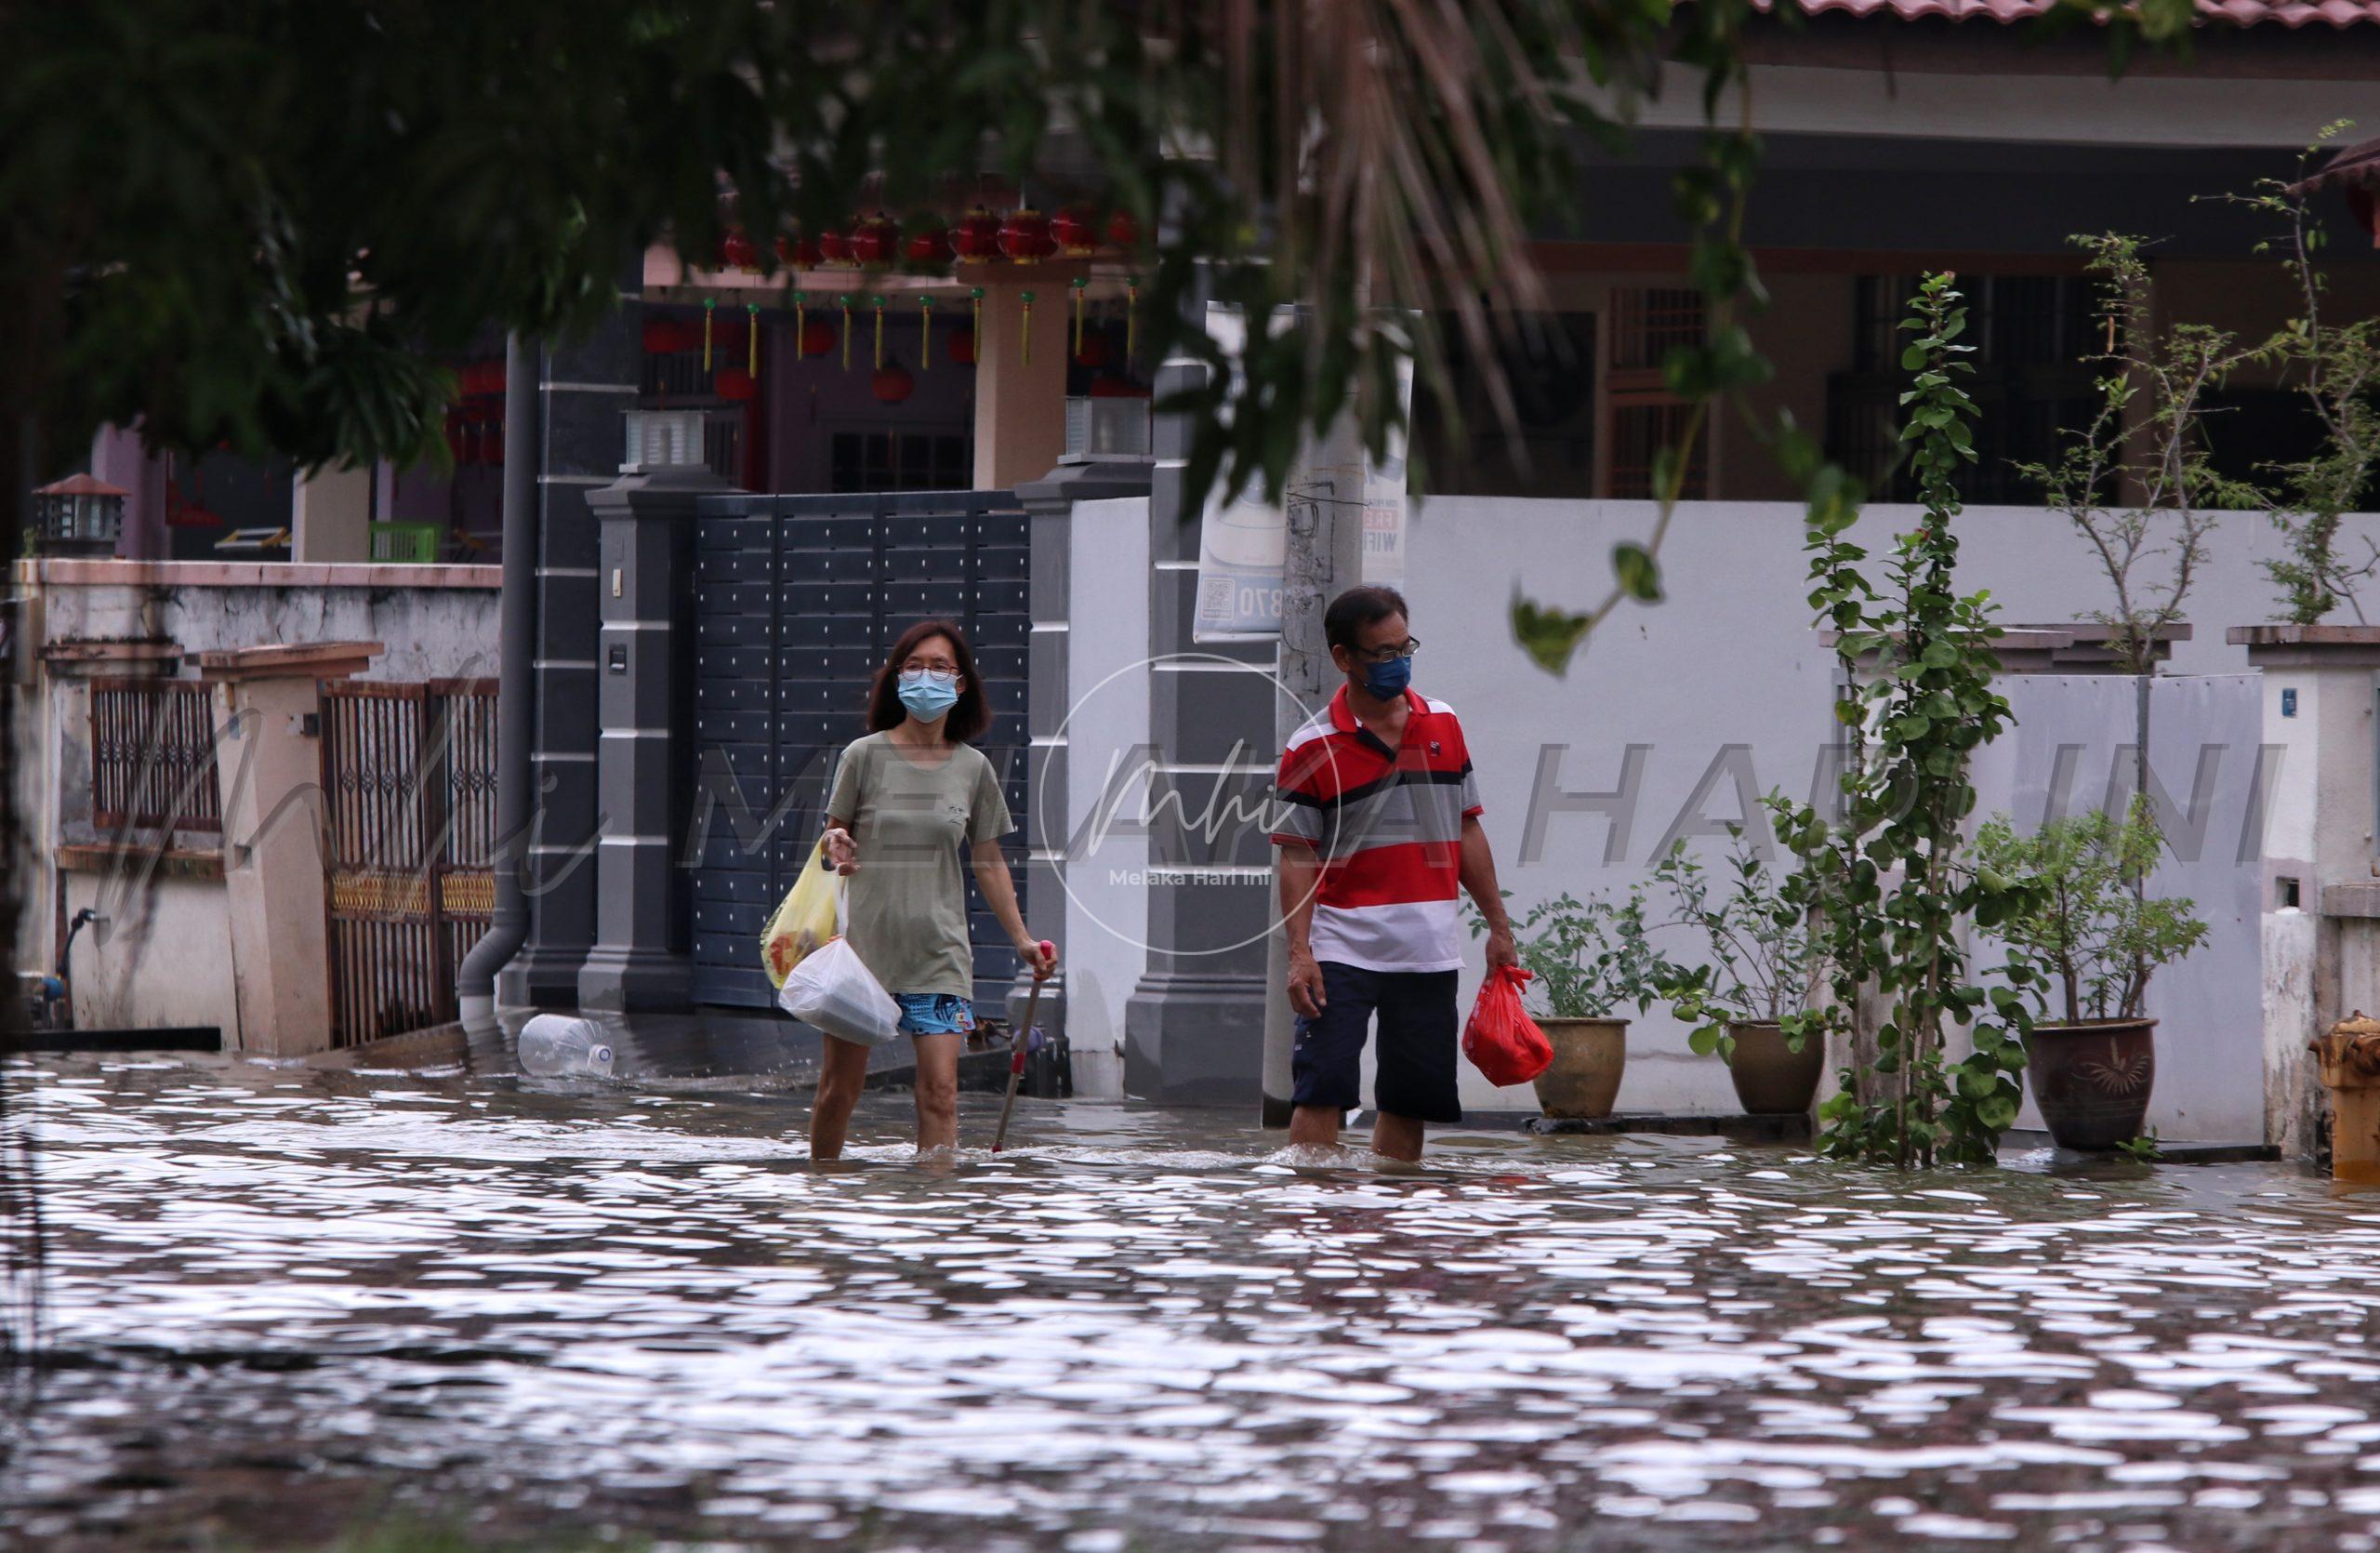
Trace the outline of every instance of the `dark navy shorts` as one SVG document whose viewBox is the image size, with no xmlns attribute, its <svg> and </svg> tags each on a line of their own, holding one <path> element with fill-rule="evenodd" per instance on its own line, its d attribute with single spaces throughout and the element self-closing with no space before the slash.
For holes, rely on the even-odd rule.
<svg viewBox="0 0 2380 1553">
<path fill-rule="evenodd" d="M 1448 1124 L 1461 1121 L 1457 1077 L 1457 972 L 1381 972 L 1334 962 L 1320 962 L 1325 1004 L 1320 1015 L 1297 1019 L 1293 1063 L 1293 1103 L 1347 1110 L 1359 1107 L 1359 1058 L 1376 1012 L 1380 1022 L 1374 1099 L 1378 1111 L 1411 1120 Z"/>
</svg>

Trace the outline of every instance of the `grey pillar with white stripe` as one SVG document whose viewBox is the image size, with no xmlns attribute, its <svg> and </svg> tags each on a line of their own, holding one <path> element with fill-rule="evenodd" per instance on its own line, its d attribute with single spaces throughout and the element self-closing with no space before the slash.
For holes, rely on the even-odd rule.
<svg viewBox="0 0 2380 1553">
<path fill-rule="evenodd" d="M 1153 798 L 1163 806 L 1148 838 L 1152 883 L 1148 907 L 1148 968 L 1127 1005 L 1126 1090 L 1130 1095 L 1174 1105 L 1250 1105 L 1260 1096 L 1264 1015 L 1265 937 L 1273 917 L 1269 839 L 1259 820 L 1275 763 L 1271 643 L 1201 645 L 1193 641 L 1200 538 L 1198 511 L 1186 500 L 1183 482 L 1190 427 L 1181 415 L 1157 417 L 1150 512 Z M 1200 364 L 1178 359 L 1159 368 L 1153 391 L 1158 403 L 1199 381 Z"/>
<path fill-rule="evenodd" d="M 604 823 L 597 793 L 597 661 L 600 616 L 598 524 L 587 503 L 589 493 L 618 479 L 624 439 L 622 412 L 634 405 L 641 377 L 641 259 L 622 274 L 622 304 L 585 338 L 540 350 L 538 613 L 535 650 L 536 715 L 526 877 L 530 921 L 524 946 L 499 978 L 498 1002 L 513 1006 L 574 1007 L 579 996 L 579 974 L 596 937 L 596 842 Z"/>
<path fill-rule="evenodd" d="M 615 484 L 591 492 L 588 503 L 601 525 L 598 794 L 605 822 L 595 857 L 595 941 L 577 976 L 577 1002 L 582 1008 L 620 1012 L 685 1008 L 691 994 L 691 906 L 688 876 L 678 867 L 676 828 L 691 790 L 693 738 L 693 538 L 698 498 L 733 488 L 704 466 L 629 468 Z"/>
</svg>

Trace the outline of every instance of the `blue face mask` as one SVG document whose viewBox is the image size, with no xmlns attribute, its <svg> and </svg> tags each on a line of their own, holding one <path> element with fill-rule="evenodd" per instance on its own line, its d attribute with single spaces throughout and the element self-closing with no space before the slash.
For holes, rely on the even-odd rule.
<svg viewBox="0 0 2380 1553">
<path fill-rule="evenodd" d="M 945 714 L 955 704 L 959 695 L 955 675 L 936 678 L 922 670 L 905 670 L 899 676 L 898 696 L 906 709 L 921 722 L 932 722 Z"/>
<path fill-rule="evenodd" d="M 1385 700 L 1395 699 L 1404 694 L 1411 678 L 1412 659 L 1406 657 L 1396 657 L 1384 662 L 1374 662 L 1365 665 L 1361 682 L 1364 689 L 1374 697 Z"/>
</svg>

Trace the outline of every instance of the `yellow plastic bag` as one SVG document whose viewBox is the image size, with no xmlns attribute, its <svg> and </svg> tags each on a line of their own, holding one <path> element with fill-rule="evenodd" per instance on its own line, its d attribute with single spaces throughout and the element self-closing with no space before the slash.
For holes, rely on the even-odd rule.
<svg viewBox="0 0 2380 1553">
<path fill-rule="evenodd" d="M 781 989 L 793 967 L 837 935 L 839 929 L 836 899 L 839 876 L 826 861 L 822 843 L 814 847 L 807 865 L 760 935 L 762 962 L 774 986 Z"/>
</svg>

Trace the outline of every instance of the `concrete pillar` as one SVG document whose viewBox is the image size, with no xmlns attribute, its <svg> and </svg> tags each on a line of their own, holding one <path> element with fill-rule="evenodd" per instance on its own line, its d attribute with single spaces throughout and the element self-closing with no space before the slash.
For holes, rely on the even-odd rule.
<svg viewBox="0 0 2380 1553">
<path fill-rule="evenodd" d="M 1043 265 L 1023 283 L 1006 279 L 985 285 L 980 335 L 975 343 L 975 489 L 1008 489 L 1044 478 L 1064 452 L 1065 377 L 1071 338 L 1069 283 L 1079 268 L 1066 265 Z M 1033 294 L 1030 360 L 1025 360 L 1024 296 Z"/>
<path fill-rule="evenodd" d="M 1179 880 L 1151 886 L 1148 907 L 1149 969 L 1128 1004 L 1125 1084 L 1130 1095 L 1173 1104 L 1250 1106 L 1261 1095 L 1267 934 L 1273 920 L 1271 847 L 1262 819 L 1276 765 L 1272 642 L 1200 646 L 1192 640 L 1200 536 L 1197 510 L 1185 500 L 1183 482 L 1190 428 L 1179 415 L 1160 415 L 1156 421 L 1150 510 L 1153 803 L 1165 804 L 1148 837 L 1150 868 L 1178 870 Z M 1196 384 L 1202 365 L 1179 357 L 1159 367 L 1153 391 L 1158 401 Z"/>
<path fill-rule="evenodd" d="M 527 455 L 538 459 L 539 523 L 536 647 L 536 723 L 532 757 L 532 822 L 526 847 L 525 882 L 531 918 L 523 948 L 498 979 L 497 1002 L 508 1006 L 572 1007 L 579 995 L 579 973 L 596 938 L 596 843 L 604 822 L 598 803 L 597 684 L 600 617 L 598 521 L 588 507 L 588 494 L 617 480 L 623 456 L 623 412 L 634 405 L 641 373 L 640 254 L 622 271 L 622 305 L 587 338 L 538 351 L 538 439 Z M 507 458 L 522 454 L 508 442 Z"/>
<path fill-rule="evenodd" d="M 267 1055 L 287 1056 L 328 1050 L 332 1044 L 327 963 L 326 884 L 322 839 L 319 681 L 351 678 L 383 650 L 378 643 L 338 642 L 202 652 L 188 655 L 202 679 L 218 685 L 217 714 L 224 732 L 218 753 L 224 856 L 224 883 L 238 1016 L 238 1049 Z"/>
<path fill-rule="evenodd" d="M 124 559 L 162 560 L 170 557 L 170 536 L 165 523 L 165 482 L 164 458 L 151 455 L 141 445 L 136 430 L 112 426 L 102 428 L 95 436 L 91 455 L 92 474 L 128 492 L 117 554 Z"/>
<path fill-rule="evenodd" d="M 337 465 L 296 479 L 293 504 L 293 560 L 299 563 L 365 563 L 371 559 L 369 526 L 372 518 L 377 465 Z"/>
<path fill-rule="evenodd" d="M 2262 673 L 2264 698 L 2260 793 L 2265 883 L 2266 1138 L 2298 1159 L 2312 1155 L 2325 1133 L 2327 1102 L 2308 1043 L 2352 1012 L 2380 1013 L 2380 627 L 2269 625 L 2231 629 L 2226 635 Z M 2300 909 L 2314 917 L 2310 931 L 2297 918 Z"/>
<path fill-rule="evenodd" d="M 693 739 L 693 534 L 698 496 L 733 489 L 705 467 L 636 469 L 587 498 L 601 525 L 598 790 L 606 824 L 595 857 L 596 940 L 578 975 L 577 1002 L 582 1008 L 613 1011 L 684 1008 L 690 1001 L 690 910 L 688 873 L 675 866 L 676 828 L 686 808 Z"/>
<path fill-rule="evenodd" d="M 1066 729 L 1076 690 L 1069 674 L 1071 561 L 1076 502 L 1145 497 L 1150 493 L 1150 465 L 1146 459 L 1103 459 L 1059 467 L 1041 479 L 1016 485 L 1016 496 L 1028 513 L 1031 556 L 1027 786 L 1029 804 L 1024 892 L 1038 921 L 1053 924 L 1064 921 L 1066 819 L 1071 811 L 1067 784 L 1072 771 Z M 1064 1030 L 1066 978 L 1064 947 L 1058 984 L 1046 989 L 1037 1020 L 1046 1031 Z M 1031 989 L 1030 972 L 1021 970 L 1007 1000 L 1011 1020 L 1021 1019 Z M 1091 781 L 1104 768 L 1104 750 L 1090 757 Z"/>
</svg>

